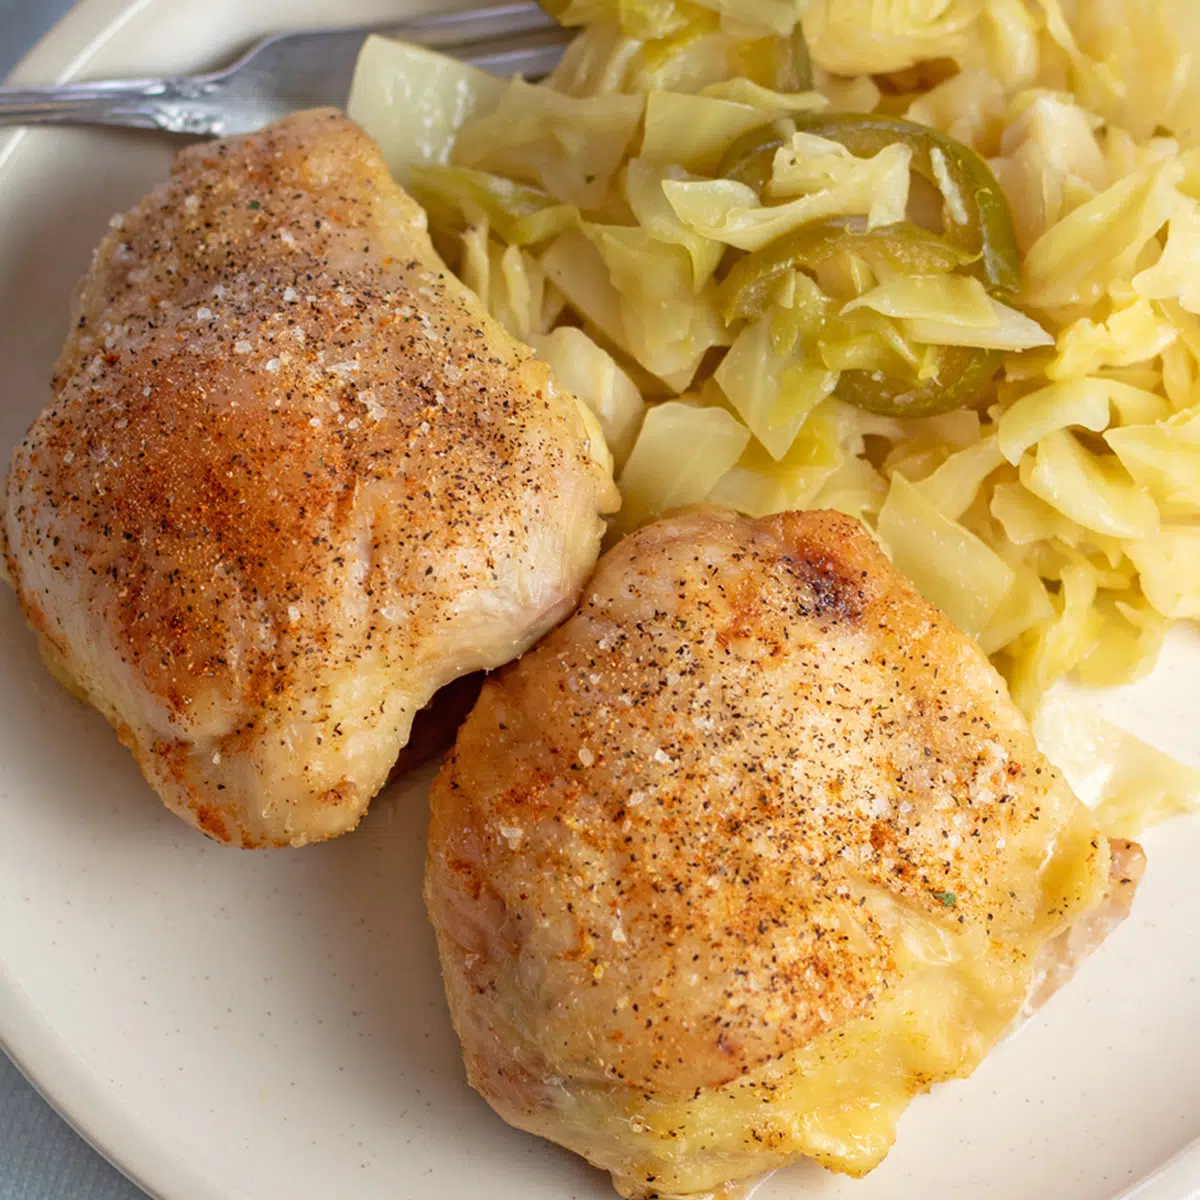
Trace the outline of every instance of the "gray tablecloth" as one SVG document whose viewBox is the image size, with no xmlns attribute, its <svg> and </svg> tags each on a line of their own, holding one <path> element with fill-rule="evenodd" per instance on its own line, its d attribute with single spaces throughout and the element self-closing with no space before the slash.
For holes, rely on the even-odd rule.
<svg viewBox="0 0 1200 1200">
<path fill-rule="evenodd" d="M 144 1195 L 111 1167 L 66 1125 L 26 1082 L 10 1061 L 0 1052 L 0 1200 L 144 1200 Z M 0 0 L 0 78 L 6 75 L 31 46 L 71 6 L 74 0 Z"/>
</svg>

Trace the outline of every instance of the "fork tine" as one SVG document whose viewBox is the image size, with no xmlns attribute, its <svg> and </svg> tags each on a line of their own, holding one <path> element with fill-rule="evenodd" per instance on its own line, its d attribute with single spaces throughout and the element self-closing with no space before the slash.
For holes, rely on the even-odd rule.
<svg viewBox="0 0 1200 1200">
<path fill-rule="evenodd" d="M 196 136 L 251 132 L 297 108 L 344 104 L 357 55 L 367 35 L 378 33 L 440 51 L 501 75 L 518 73 L 539 80 L 555 68 L 570 37 L 534 0 L 517 0 L 478 9 L 435 13 L 384 26 L 335 28 L 284 33 L 263 39 L 223 69 L 191 77 L 149 78 L 72 83 L 48 88 L 0 89 L 0 127 L 15 124 L 98 124 L 155 129 Z"/>
</svg>

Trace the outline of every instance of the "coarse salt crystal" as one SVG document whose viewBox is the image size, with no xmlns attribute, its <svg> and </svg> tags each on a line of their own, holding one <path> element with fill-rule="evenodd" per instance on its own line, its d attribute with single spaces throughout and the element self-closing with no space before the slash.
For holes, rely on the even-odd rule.
<svg viewBox="0 0 1200 1200">
<path fill-rule="evenodd" d="M 321 419 L 315 416 L 310 419 L 308 423 L 310 427 L 317 428 L 321 428 Z"/>
<path fill-rule="evenodd" d="M 207 307 L 199 307 L 195 313 L 195 319 L 198 321 L 205 321 L 210 320 L 213 316 L 212 310 Z"/>
<path fill-rule="evenodd" d="M 265 365 L 265 370 L 272 373 L 278 372 L 281 365 L 280 359 L 276 357 L 268 360 Z"/>
<path fill-rule="evenodd" d="M 235 353 L 241 355 L 245 355 L 251 353 L 253 348 L 251 342 L 243 339 L 236 341 L 233 348 Z"/>
<path fill-rule="evenodd" d="M 287 614 L 290 621 L 295 622 L 299 620 L 301 615 L 300 610 L 296 605 L 288 605 Z"/>
<path fill-rule="evenodd" d="M 299 294 L 294 287 L 288 286 L 283 293 L 283 301 L 286 303 L 293 303 L 299 298 Z"/>
<path fill-rule="evenodd" d="M 581 764 L 585 767 L 591 767 L 595 762 L 595 754 L 586 746 L 579 749 L 578 754 L 578 758 Z"/>
<path fill-rule="evenodd" d="M 510 848 L 514 848 L 519 844 L 523 837 L 523 831 L 520 827 L 500 825 L 498 831 L 501 837 L 510 844 Z"/>
<path fill-rule="evenodd" d="M 667 764 L 672 761 L 671 757 L 661 748 L 658 748 L 654 753 L 653 758 L 656 763 L 663 764 Z"/>
</svg>

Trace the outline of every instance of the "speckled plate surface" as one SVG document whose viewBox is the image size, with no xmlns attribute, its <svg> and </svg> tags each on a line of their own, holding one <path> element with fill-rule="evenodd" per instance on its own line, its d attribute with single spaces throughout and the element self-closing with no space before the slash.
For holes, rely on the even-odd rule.
<svg viewBox="0 0 1200 1200">
<path fill-rule="evenodd" d="M 445 1009 L 418 887 L 425 828 L 423 779 L 383 796 L 355 836 L 299 852 L 250 854 L 211 845 L 163 810 L 101 719 L 69 699 L 42 669 L 9 591 L 0 594 L 0 1042 L 77 1128 L 148 1191 L 167 1200 L 605 1200 L 607 1180 L 570 1155 L 506 1128 L 466 1086 Z M 1200 981 L 1200 820 L 1157 829 L 1145 839 L 1151 865 L 1133 916 L 1044 1012 L 997 1050 L 969 1082 L 945 1086 L 911 1106 L 892 1157 L 866 1181 L 847 1181 L 804 1166 L 766 1181 L 757 1199 L 915 1200 L 949 1196 L 998 1200 L 1102 1200 L 1121 1195 L 1160 1200 L 1200 1196 Z M 49 130 L 0 141 L 0 360 L 4 365 L 0 450 L 5 459 L 40 405 L 65 322 L 69 295 L 110 215 L 132 203 L 167 167 L 170 145 L 151 136 Z M 297 25 L 394 18 L 415 0 L 86 0 L 25 62 L 24 80 L 201 69 L 256 33 Z M 1195 638 L 1183 635 L 1150 682 L 1105 699 L 1106 714 L 1192 760 L 1200 757 L 1200 655 Z"/>
</svg>

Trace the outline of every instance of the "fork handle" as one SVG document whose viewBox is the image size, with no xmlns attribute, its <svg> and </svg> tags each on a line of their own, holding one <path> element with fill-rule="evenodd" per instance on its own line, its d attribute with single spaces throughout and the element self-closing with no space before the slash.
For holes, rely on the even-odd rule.
<svg viewBox="0 0 1200 1200">
<path fill-rule="evenodd" d="M 169 79 L 141 79 L 70 84 L 46 88 L 0 88 L 0 126 L 41 124 L 100 124 L 149 129 L 169 127 L 184 131 L 195 122 L 196 133 L 211 131 L 213 110 L 204 104 L 205 89 L 201 80 Z"/>
</svg>

